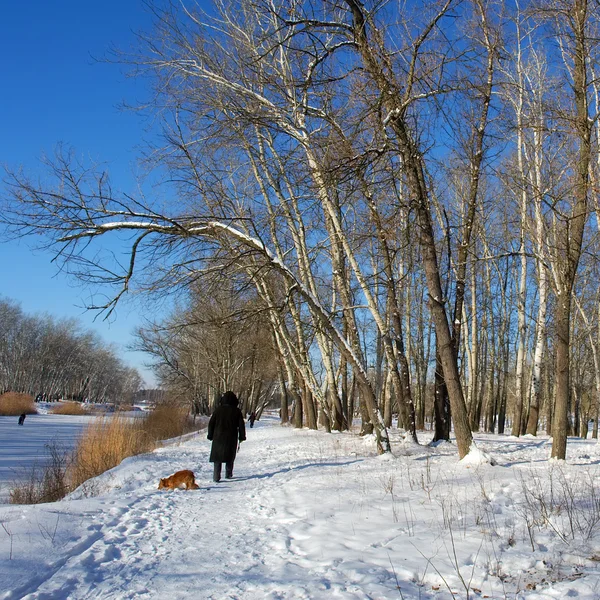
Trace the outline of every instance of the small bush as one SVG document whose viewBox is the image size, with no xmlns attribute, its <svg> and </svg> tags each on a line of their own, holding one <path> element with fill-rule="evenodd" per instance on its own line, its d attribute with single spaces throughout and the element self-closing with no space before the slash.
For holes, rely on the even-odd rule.
<svg viewBox="0 0 600 600">
<path fill-rule="evenodd" d="M 87 415 L 88 413 L 79 402 L 67 402 L 65 403 L 61 403 L 50 411 L 51 414 L 64 415 L 74 415 L 76 416 Z"/>
<path fill-rule="evenodd" d="M 8 392 L 0 395 L 0 416 L 18 416 L 22 414 L 37 414 L 34 402 L 33 397 L 27 394 L 12 392 Z"/>
</svg>

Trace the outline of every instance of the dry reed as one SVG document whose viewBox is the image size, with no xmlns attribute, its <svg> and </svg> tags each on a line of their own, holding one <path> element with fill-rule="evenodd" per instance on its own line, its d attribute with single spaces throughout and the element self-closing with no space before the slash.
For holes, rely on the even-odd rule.
<svg viewBox="0 0 600 600">
<path fill-rule="evenodd" d="M 83 407 L 79 402 L 64 402 L 66 403 L 61 403 L 50 410 L 50 414 L 65 415 L 71 415 L 78 416 L 85 415 L 89 414 Z"/>
<path fill-rule="evenodd" d="M 14 484 L 9 493 L 9 503 L 14 504 L 34 504 L 57 501 L 61 499 L 70 491 L 66 479 L 66 464 L 69 458 L 69 452 L 57 442 L 53 441 L 46 445 L 47 461 L 41 465 L 35 463 L 24 475 L 19 482 Z"/>
<path fill-rule="evenodd" d="M 34 402 L 33 397 L 27 394 L 14 392 L 8 392 L 0 395 L 0 416 L 18 416 L 22 414 L 37 414 Z"/>
<path fill-rule="evenodd" d="M 74 489 L 89 479 L 95 477 L 119 464 L 123 459 L 152 450 L 154 446 L 149 440 L 148 436 L 144 431 L 141 422 L 117 414 L 109 416 L 95 418 L 85 429 L 79 439 L 73 453 L 67 473 L 71 488 Z"/>
<path fill-rule="evenodd" d="M 156 442 L 177 437 L 199 428 L 198 426 L 194 426 L 193 422 L 189 417 L 188 408 L 170 404 L 160 404 L 150 411 L 144 419 L 144 428 L 150 440 Z"/>
</svg>

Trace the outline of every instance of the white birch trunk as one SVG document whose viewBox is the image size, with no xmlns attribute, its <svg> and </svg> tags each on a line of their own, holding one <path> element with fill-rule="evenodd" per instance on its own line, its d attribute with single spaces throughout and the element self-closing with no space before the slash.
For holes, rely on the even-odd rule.
<svg viewBox="0 0 600 600">
<path fill-rule="evenodd" d="M 535 211 L 536 226 L 535 231 L 535 240 L 537 249 L 536 264 L 538 276 L 538 305 L 534 353 L 530 386 L 530 407 L 526 433 L 532 435 L 537 435 L 541 397 L 541 372 L 545 352 L 547 332 L 546 319 L 548 300 L 548 274 L 546 264 L 546 255 L 545 251 L 546 235 L 542 211 L 543 195 L 542 167 L 543 149 L 542 132 L 543 118 L 540 113 L 537 125 L 534 131 L 533 173 L 532 182 Z M 541 113 L 541 102 L 538 107 Z"/>
<path fill-rule="evenodd" d="M 525 232 L 527 216 L 527 188 L 525 183 L 527 179 L 524 157 L 525 152 L 524 143 L 524 93 L 525 95 L 520 32 L 518 27 L 517 54 L 517 60 L 518 96 L 515 103 L 515 110 L 517 122 L 517 155 L 519 175 L 521 184 L 520 223 L 520 245 L 519 249 L 520 261 L 520 273 L 517 297 L 518 324 L 517 335 L 517 353 L 515 369 L 516 384 L 515 389 L 515 403 L 513 413 L 512 435 L 517 436 L 521 435 L 523 404 L 523 388 L 526 334 L 526 297 L 527 275 L 527 259 L 525 249 Z"/>
</svg>

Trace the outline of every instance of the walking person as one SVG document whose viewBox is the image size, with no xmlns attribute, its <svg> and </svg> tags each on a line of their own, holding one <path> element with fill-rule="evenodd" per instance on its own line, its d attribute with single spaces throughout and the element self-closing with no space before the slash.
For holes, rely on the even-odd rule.
<svg viewBox="0 0 600 600">
<path fill-rule="evenodd" d="M 208 426 L 208 439 L 212 441 L 210 457 L 210 462 L 214 463 L 213 481 L 219 482 L 221 478 L 222 463 L 226 463 L 226 478 L 232 478 L 234 462 L 239 443 L 246 440 L 244 418 L 242 413 L 238 406 L 238 399 L 234 392 L 228 391 L 222 396 L 220 403 L 211 416 Z"/>
</svg>

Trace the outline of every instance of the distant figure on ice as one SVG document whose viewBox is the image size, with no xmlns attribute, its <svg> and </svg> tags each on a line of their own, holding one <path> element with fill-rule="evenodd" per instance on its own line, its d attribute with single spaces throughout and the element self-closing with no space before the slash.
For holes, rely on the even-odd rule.
<svg viewBox="0 0 600 600">
<path fill-rule="evenodd" d="M 22 426 L 23 424 L 24 426 L 25 417 L 26 419 L 26 414 L 24 413 L 20 415 L 18 421 L 18 425 Z"/>
<path fill-rule="evenodd" d="M 256 415 L 255 411 L 252 411 L 248 419 L 251 429 L 252 428 L 256 419 Z"/>
<path fill-rule="evenodd" d="M 221 478 L 222 463 L 226 463 L 226 478 L 232 478 L 234 462 L 239 443 L 246 440 L 244 420 L 242 412 L 238 407 L 238 398 L 233 392 L 227 391 L 221 398 L 220 405 L 215 410 L 209 421 L 207 438 L 213 442 L 211 447 L 210 462 L 214 463 L 213 481 L 219 482 Z"/>
</svg>

